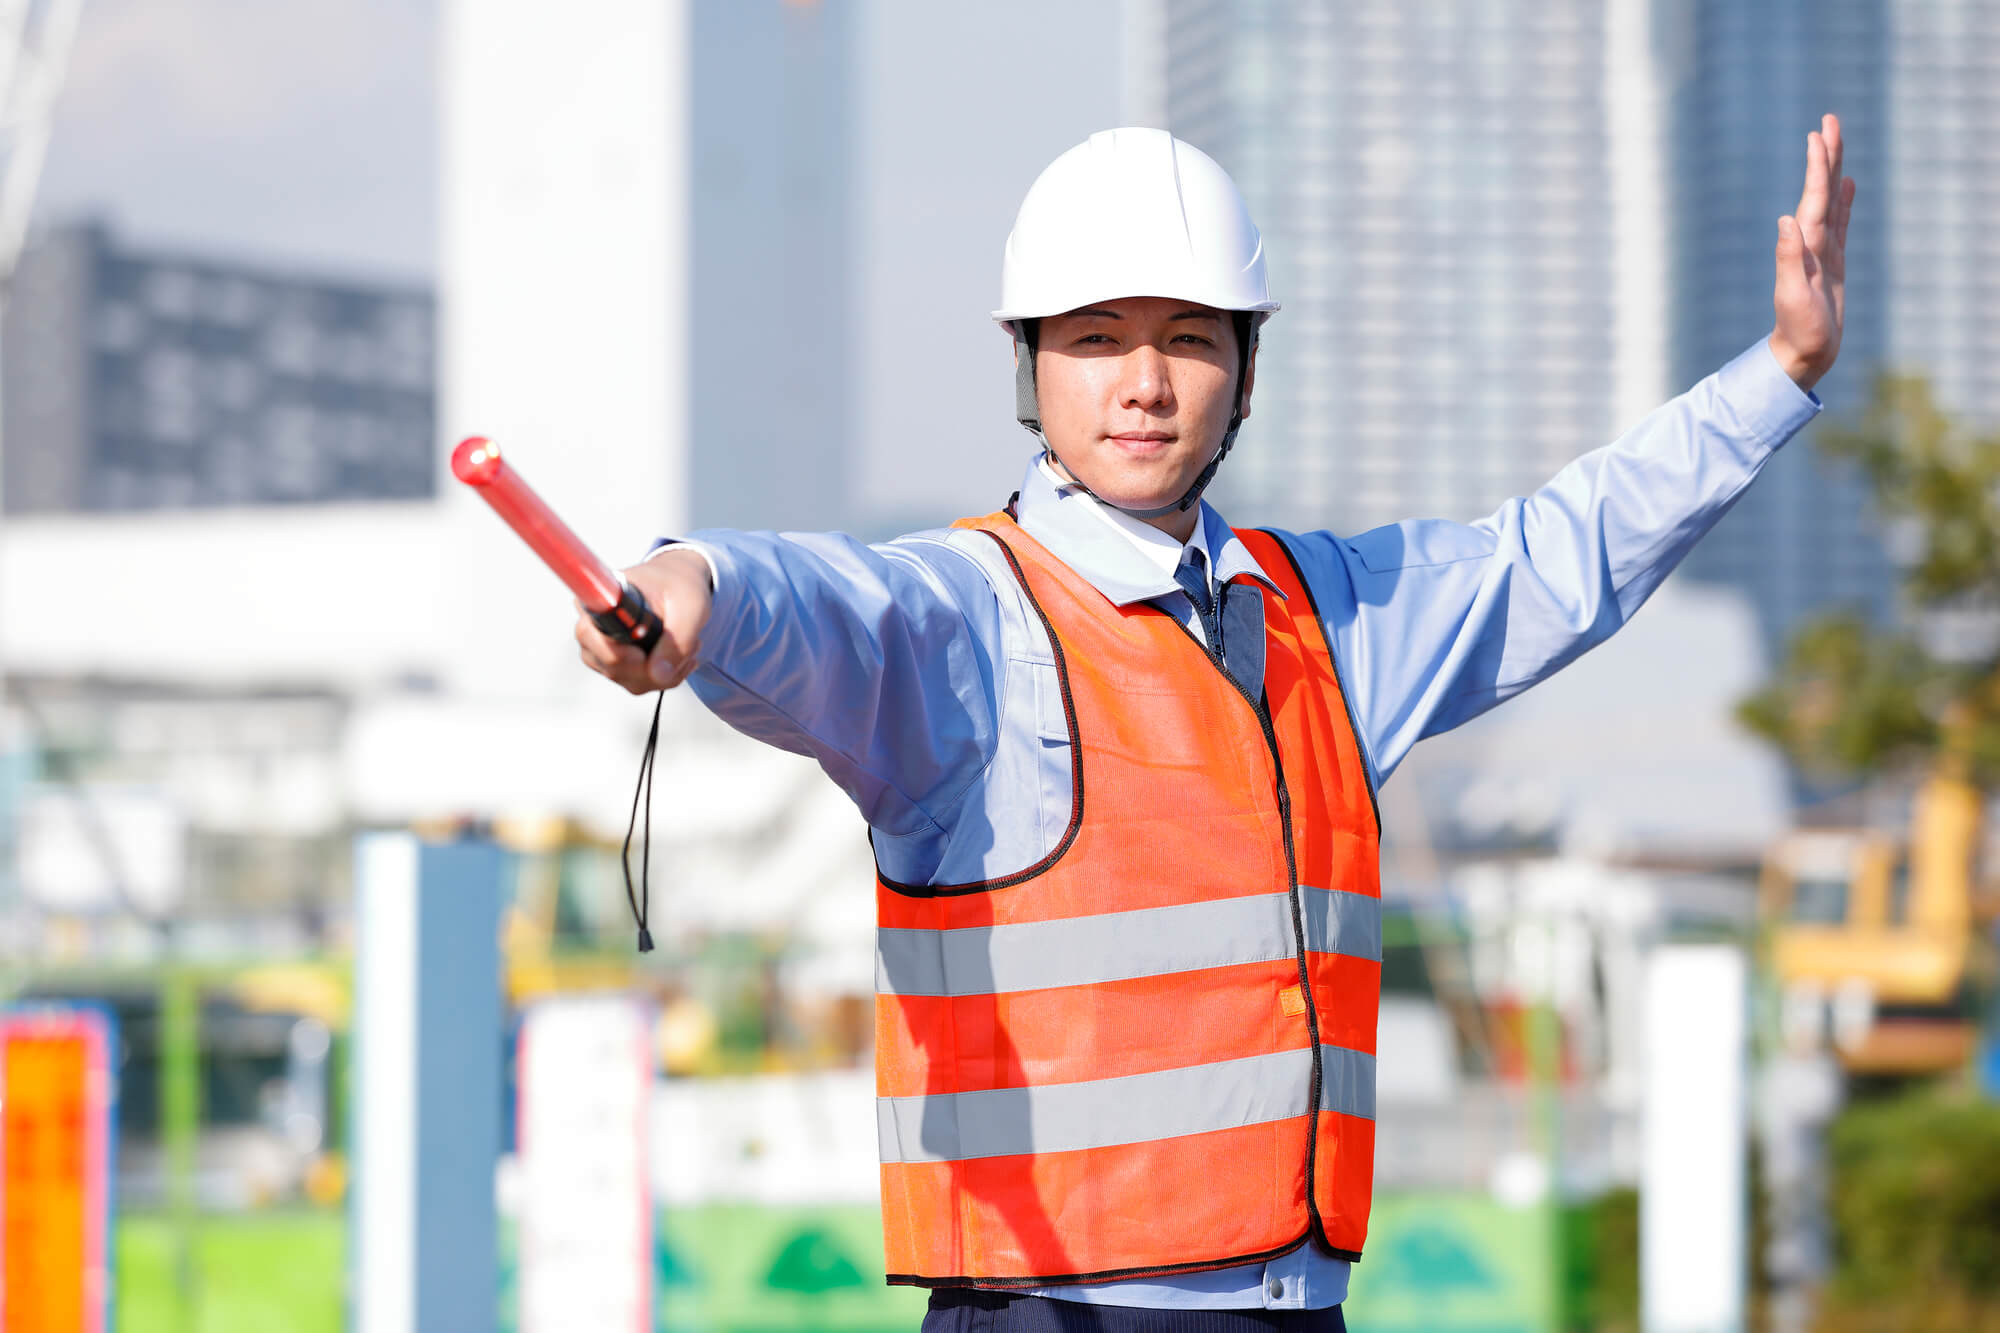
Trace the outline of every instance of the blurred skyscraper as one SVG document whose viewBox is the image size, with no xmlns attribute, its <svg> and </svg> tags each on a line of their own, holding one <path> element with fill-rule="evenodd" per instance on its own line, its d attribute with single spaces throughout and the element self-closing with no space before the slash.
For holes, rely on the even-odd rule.
<svg viewBox="0 0 2000 1333">
<path fill-rule="evenodd" d="M 1660 37 L 1674 85 L 1677 270 L 1676 371 L 1681 381 L 1771 320 L 1759 279 L 1770 267 L 1776 217 L 1792 208 L 1802 156 L 1799 140 L 1824 108 L 1842 114 L 1848 167 L 1861 186 L 1848 247 L 1848 317 L 1840 365 L 1818 389 L 1834 418 L 1858 410 L 1874 374 L 1885 366 L 1930 376 L 1947 410 L 1984 429 L 2000 425 L 2000 233 L 1984 222 L 2000 210 L 2000 159 L 1992 147 L 2000 122 L 2000 11 L 1984 0 L 1781 0 L 1757 5 L 1704 0 L 1685 7 L 1661 6 Z M 1796 448 L 1780 459 L 1689 562 L 1690 574 L 1739 586 L 1751 595 L 1774 637 L 1814 611 L 1842 604 L 1880 615 L 1893 604 L 1895 579 L 1858 481 Z"/>
<path fill-rule="evenodd" d="M 1872 224 L 1888 257 L 1891 280 L 1887 302 L 1891 355 L 1898 365 L 1928 373 L 1950 408 L 1985 429 L 2000 428 L 2000 225 L 2000 35 L 2000 7 L 1988 0 L 1910 0 L 1892 9 L 1890 43 L 1895 62 L 1886 95 L 1882 128 L 1887 148 L 1883 171 L 1890 209 Z"/>
<path fill-rule="evenodd" d="M 429 291 L 284 273 L 234 262 L 131 249 L 97 225 L 53 229 L 24 255 L 6 313 L 4 382 L 5 512 L 27 514 L 428 498 L 434 491 L 433 302 Z"/>
<path fill-rule="evenodd" d="M 852 130 L 857 7 L 851 0 L 793 3 L 694 0 L 690 8 L 694 59 L 690 62 L 692 258 L 690 305 L 690 518 L 695 525 L 811 530 L 847 523 L 860 344 L 852 333 L 858 283 L 854 218 L 858 155 Z"/>
<path fill-rule="evenodd" d="M 1478 0 L 1413 6 L 1396 0 L 1301 5 L 1269 0 L 1163 0 L 1164 108 L 1170 128 L 1220 160 L 1241 184 L 1264 231 L 1274 291 L 1284 305 L 1261 350 L 1254 417 L 1241 450 L 1217 480 L 1221 503 L 1247 521 L 1354 530 L 1424 514 L 1469 518 L 1530 487 L 1614 431 L 1616 263 L 1611 119 L 1607 106 L 1606 6 L 1598 0 Z"/>
<path fill-rule="evenodd" d="M 1689 384 L 1772 326 L 1771 290 L 1777 218 L 1796 207 L 1804 165 L 1804 138 L 1827 109 L 1842 115 L 1846 166 L 1861 188 L 1847 249 L 1847 316 L 1840 362 L 1817 389 L 1833 418 L 1857 408 L 1875 371 L 1900 354 L 1892 335 L 1899 286 L 1887 240 L 1902 229 L 1914 182 L 1938 189 L 1944 158 L 1885 152 L 1899 120 L 1891 89 L 1934 77 L 1902 46 L 1900 28 L 1952 9 L 1967 17 L 1979 5 L 1917 0 L 1893 8 L 1888 0 L 1772 0 L 1748 6 L 1729 0 L 1699 0 L 1692 4 L 1656 4 L 1655 32 L 1670 97 L 1673 252 L 1673 377 L 1676 388 Z M 1685 564 L 1688 576 L 1735 586 L 1751 598 L 1772 650 L 1804 617 L 1839 605 L 1884 615 L 1893 603 L 1894 577 L 1858 478 L 1818 457 L 1809 432 L 1780 455 Z"/>
<path fill-rule="evenodd" d="M 1477 516 L 1615 434 L 1647 407 L 1710 372 L 1769 330 L 1775 220 L 1797 202 L 1805 136 L 1826 109 L 1844 117 L 1848 167 L 1863 189 L 1848 249 L 1848 327 L 1840 365 L 1820 388 L 1833 418 L 1854 409 L 1883 365 L 1931 373 L 1949 408 L 1979 424 L 2000 420 L 2000 232 L 1977 223 L 2000 208 L 2000 179 L 1989 146 L 2000 123 L 2000 9 L 1979 0 L 1712 0 L 1291 4 L 1269 0 L 1132 0 L 1137 37 L 1157 43 L 1157 70 L 1131 103 L 1219 158 L 1241 182 L 1265 231 L 1274 284 L 1285 307 L 1262 350 L 1255 417 L 1217 492 L 1243 518 L 1353 530 L 1414 515 Z M 1751 599 L 1772 649 L 1807 615 L 1841 605 L 1881 615 L 1893 605 L 1895 577 L 1857 479 L 1816 457 L 1808 436 L 1788 449 L 1686 564 L 1687 575 L 1736 587 Z"/>
</svg>

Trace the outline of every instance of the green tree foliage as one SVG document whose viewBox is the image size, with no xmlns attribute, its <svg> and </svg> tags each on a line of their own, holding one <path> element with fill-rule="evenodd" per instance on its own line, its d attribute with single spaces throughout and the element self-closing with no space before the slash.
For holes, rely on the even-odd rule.
<svg viewBox="0 0 2000 1333">
<path fill-rule="evenodd" d="M 1640 1323 L 1639 1256 L 1639 1194 L 1634 1188 L 1617 1188 L 1589 1200 L 1567 1205 L 1561 1214 L 1563 1271 L 1563 1328 L 1566 1333 L 1638 1333 Z"/>
<path fill-rule="evenodd" d="M 1872 486 L 1877 512 L 1905 562 L 1904 603 L 1911 628 L 1881 629 L 1843 612 L 1820 618 L 1797 632 L 1775 677 L 1741 706 L 1738 716 L 1756 733 L 1774 742 L 1805 771 L 1826 776 L 1863 776 L 1919 768 L 1942 771 L 1991 789 L 2000 786 L 2000 434 L 1977 435 L 1942 413 L 1925 378 L 1884 374 L 1857 423 L 1821 433 L 1818 447 L 1830 458 L 1856 465 Z"/>
<path fill-rule="evenodd" d="M 1906 1333 L 1973 1333 L 2000 1329 L 2000 1105 L 1928 1088 L 1889 1100 L 1859 1104 L 1844 1112 L 1831 1131 L 1832 1205 L 1840 1247 L 1839 1271 L 1820 1325 L 1821 1333 L 1883 1329 Z"/>
<path fill-rule="evenodd" d="M 1800 629 L 1775 675 L 1738 709 L 1740 718 L 1810 774 L 1855 778 L 1925 775 L 1968 781 L 1989 792 L 2000 789 L 2000 434 L 1978 434 L 1945 416 L 1922 377 L 1883 375 L 1857 422 L 1821 434 L 1822 453 L 1860 469 L 1903 573 L 1899 626 L 1874 626 L 1850 613 L 1827 615 Z M 2000 1333 L 2000 1107 L 1929 1088 L 1889 1101 L 1864 1102 L 1845 1111 L 1831 1134 L 1832 1209 L 1840 1258 L 1816 1327 L 1817 1333 Z"/>
</svg>

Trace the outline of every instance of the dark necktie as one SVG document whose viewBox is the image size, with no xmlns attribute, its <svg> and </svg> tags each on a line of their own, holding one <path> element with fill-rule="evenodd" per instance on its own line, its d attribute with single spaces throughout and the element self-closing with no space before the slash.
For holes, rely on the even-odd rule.
<svg viewBox="0 0 2000 1333">
<path fill-rule="evenodd" d="M 1200 619 L 1209 652 L 1219 663 L 1225 660 L 1221 623 L 1212 593 L 1204 559 L 1200 549 L 1190 546 L 1185 549 L 1180 563 L 1175 571 L 1176 582 L 1189 596 Z"/>
</svg>

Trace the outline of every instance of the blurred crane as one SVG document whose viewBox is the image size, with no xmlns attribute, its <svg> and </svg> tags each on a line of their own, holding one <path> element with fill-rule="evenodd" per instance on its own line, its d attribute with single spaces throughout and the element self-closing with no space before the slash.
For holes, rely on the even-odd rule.
<svg viewBox="0 0 2000 1333">
<path fill-rule="evenodd" d="M 82 0 L 0 0 L 0 307 L 4 305 L 25 237 L 48 143 L 53 106 L 63 80 Z"/>
</svg>

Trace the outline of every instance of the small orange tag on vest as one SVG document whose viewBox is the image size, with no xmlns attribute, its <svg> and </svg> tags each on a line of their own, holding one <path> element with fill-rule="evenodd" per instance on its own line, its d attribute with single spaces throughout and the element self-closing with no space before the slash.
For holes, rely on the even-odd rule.
<svg viewBox="0 0 2000 1333">
<path fill-rule="evenodd" d="M 1305 1013 L 1305 1004 L 1301 986 L 1293 985 L 1281 990 L 1279 998 L 1282 1010 L 1286 1015 L 1296 1017 Z"/>
</svg>

